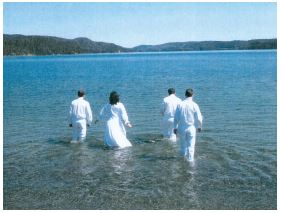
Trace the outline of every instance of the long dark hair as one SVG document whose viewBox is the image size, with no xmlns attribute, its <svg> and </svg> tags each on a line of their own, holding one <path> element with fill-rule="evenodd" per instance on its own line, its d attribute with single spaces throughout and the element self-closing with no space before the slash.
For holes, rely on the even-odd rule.
<svg viewBox="0 0 281 213">
<path fill-rule="evenodd" d="M 110 93 L 109 102 L 112 106 L 113 105 L 117 104 L 119 101 L 119 94 L 115 91 L 113 91 Z"/>
<path fill-rule="evenodd" d="M 190 88 L 186 90 L 185 95 L 187 97 L 192 97 L 193 95 L 193 89 Z"/>
</svg>

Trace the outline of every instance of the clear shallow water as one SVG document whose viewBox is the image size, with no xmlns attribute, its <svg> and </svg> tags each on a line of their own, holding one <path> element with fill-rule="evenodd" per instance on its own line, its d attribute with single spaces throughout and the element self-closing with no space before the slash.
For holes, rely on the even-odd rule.
<svg viewBox="0 0 281 213">
<path fill-rule="evenodd" d="M 4 156 L 4 193 L 3 200 L 5 209 L 277 209 L 277 143 L 276 95 L 277 72 L 276 51 L 234 51 L 216 52 L 205 52 L 125 54 L 32 57 L 4 57 L 4 142 L 3 146 Z M 103 122 L 89 128 L 87 142 L 81 145 L 69 144 L 71 133 L 66 120 L 70 102 L 76 97 L 76 90 L 84 87 L 95 116 L 108 99 L 108 95 L 113 89 L 119 92 L 134 128 L 128 130 L 128 136 L 134 147 L 122 150 L 108 150 L 103 148 Z M 195 100 L 199 105 L 204 117 L 203 132 L 198 134 L 195 157 L 195 164 L 191 165 L 179 156 L 178 145 L 161 140 L 161 136 L 159 106 L 169 87 L 175 87 L 179 97 L 184 98 L 185 88 L 192 87 L 196 93 Z"/>
</svg>

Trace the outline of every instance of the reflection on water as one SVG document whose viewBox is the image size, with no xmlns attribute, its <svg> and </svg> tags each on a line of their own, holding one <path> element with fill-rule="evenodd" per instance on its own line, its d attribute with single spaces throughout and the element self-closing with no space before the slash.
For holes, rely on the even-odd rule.
<svg viewBox="0 0 281 213">
<path fill-rule="evenodd" d="M 131 149 L 127 148 L 124 149 L 114 150 L 113 150 L 111 154 L 112 158 L 109 158 L 109 160 L 112 164 L 112 166 L 114 173 L 121 175 L 127 168 L 128 161 L 133 157 L 131 156 L 132 152 Z"/>
</svg>

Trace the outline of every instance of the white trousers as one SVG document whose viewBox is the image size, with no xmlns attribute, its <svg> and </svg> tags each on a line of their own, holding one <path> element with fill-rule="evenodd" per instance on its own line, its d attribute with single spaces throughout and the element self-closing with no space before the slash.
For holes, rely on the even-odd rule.
<svg viewBox="0 0 281 213">
<path fill-rule="evenodd" d="M 180 135 L 180 139 L 181 149 L 180 147 L 181 154 L 187 158 L 187 160 L 192 161 L 194 161 L 195 144 L 196 138 L 196 128 L 193 126 L 189 126 L 185 131 L 181 131 L 179 135 Z"/>
<path fill-rule="evenodd" d="M 176 142 L 176 136 L 173 131 L 174 129 L 174 118 L 166 118 L 164 117 L 162 121 L 162 125 L 163 133 L 164 138 L 166 138 L 174 142 Z"/>
<path fill-rule="evenodd" d="M 83 142 L 86 138 L 87 127 L 86 120 L 79 120 L 75 122 L 73 122 L 72 127 L 73 131 L 72 129 L 72 141 L 71 141 L 72 143 Z"/>
</svg>

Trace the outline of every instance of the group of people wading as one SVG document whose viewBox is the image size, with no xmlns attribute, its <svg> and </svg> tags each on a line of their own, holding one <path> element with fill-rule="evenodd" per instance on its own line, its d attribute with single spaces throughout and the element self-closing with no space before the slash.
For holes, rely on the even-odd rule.
<svg viewBox="0 0 281 213">
<path fill-rule="evenodd" d="M 200 132 L 202 129 L 202 116 L 198 105 L 193 100 L 193 89 L 187 89 L 185 93 L 186 99 L 182 101 L 181 99 L 177 97 L 174 88 L 170 88 L 168 91 L 168 96 L 164 98 L 161 108 L 163 135 L 167 139 L 173 142 L 177 142 L 177 136 L 179 136 L 181 149 L 181 154 L 186 157 L 190 161 L 194 161 L 194 152 L 196 137 L 196 132 Z M 127 139 L 125 126 L 129 128 L 133 128 L 129 120 L 125 107 L 120 101 L 119 95 L 116 91 L 110 92 L 109 103 L 102 108 L 99 114 L 99 119 L 95 120 L 95 124 L 100 120 L 104 120 L 106 123 L 104 133 L 104 143 L 106 146 L 123 148 L 132 146 L 131 142 Z M 89 102 L 84 99 L 86 93 L 82 90 L 78 90 L 78 98 L 71 102 L 69 114 L 69 126 L 72 127 L 72 143 L 76 143 L 83 142 L 86 138 L 87 127 L 91 125 L 93 117 Z"/>
</svg>

